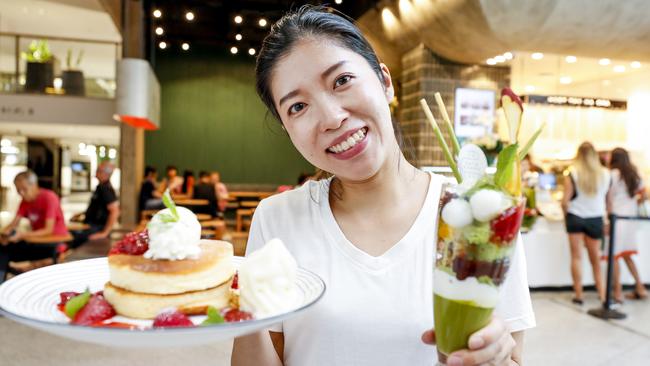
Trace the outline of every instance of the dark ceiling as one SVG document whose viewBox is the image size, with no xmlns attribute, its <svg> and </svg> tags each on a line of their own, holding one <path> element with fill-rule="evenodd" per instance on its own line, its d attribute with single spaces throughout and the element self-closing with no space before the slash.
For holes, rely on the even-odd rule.
<svg viewBox="0 0 650 366">
<path fill-rule="evenodd" d="M 181 52 L 181 45 L 185 42 L 189 44 L 190 49 L 195 48 L 215 47 L 227 50 L 234 46 L 242 50 L 247 50 L 251 48 L 258 50 L 271 25 L 289 10 L 296 9 L 305 4 L 326 4 L 355 19 L 359 17 L 376 4 L 378 0 L 342 0 L 342 4 L 336 4 L 335 0 L 327 1 L 256 0 L 152 0 L 148 2 L 148 28 L 151 52 L 155 46 L 159 52 Z M 189 10 L 194 14 L 194 18 L 191 22 L 186 19 L 185 15 Z M 267 27 L 261 27 L 258 23 L 260 18 L 267 19 Z M 160 50 L 157 46 L 163 40 L 167 46 L 166 50 Z M 160 18 L 155 18 L 152 12 L 157 9 L 163 14 Z M 243 19 L 242 24 L 236 24 L 234 19 L 239 14 Z M 156 27 L 162 27 L 165 32 L 161 35 L 155 34 Z M 234 39 L 237 34 L 243 35 L 241 42 Z"/>
</svg>

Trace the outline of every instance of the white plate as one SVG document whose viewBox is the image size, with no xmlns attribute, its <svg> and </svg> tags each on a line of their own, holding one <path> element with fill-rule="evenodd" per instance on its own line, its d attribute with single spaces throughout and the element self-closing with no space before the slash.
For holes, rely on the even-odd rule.
<svg viewBox="0 0 650 366">
<path fill-rule="evenodd" d="M 131 330 L 116 328 L 106 328 L 72 325 L 67 317 L 57 309 L 60 292 L 71 291 L 83 292 L 87 286 L 93 292 L 101 290 L 110 277 L 106 257 L 60 264 L 41 268 L 17 276 L 0 285 L 0 312 L 8 318 L 23 324 L 54 334 L 80 341 L 119 347 L 161 347 L 197 345 L 228 340 L 267 328 L 272 325 L 293 317 L 312 306 L 321 299 L 325 291 L 325 285 L 322 279 L 312 272 L 299 268 L 296 283 L 300 301 L 299 305 L 292 310 L 272 317 L 234 323 L 225 323 L 213 326 L 199 327 Z M 150 325 L 152 321 L 145 321 L 116 316 L 112 320 L 142 325 Z M 198 324 L 206 317 L 192 316 L 193 323 Z M 242 257 L 234 257 L 236 268 L 241 261 Z"/>
</svg>

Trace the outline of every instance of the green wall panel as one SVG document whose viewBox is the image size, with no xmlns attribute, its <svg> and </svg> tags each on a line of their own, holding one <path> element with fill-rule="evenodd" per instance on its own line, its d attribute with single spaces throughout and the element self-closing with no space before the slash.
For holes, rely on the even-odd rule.
<svg viewBox="0 0 650 366">
<path fill-rule="evenodd" d="M 167 164 L 176 165 L 180 171 L 191 168 L 197 175 L 199 170 L 219 170 L 225 183 L 279 184 L 294 184 L 299 173 L 313 171 L 313 167 L 300 156 L 272 116 L 266 114 L 266 108 L 256 95 L 254 83 L 254 61 L 251 57 L 217 54 L 193 50 L 187 54 L 164 54 L 158 51 L 156 63 L 156 72 L 161 85 L 161 130 L 146 132 L 145 153 L 146 164 L 156 166 L 161 177 Z"/>
</svg>

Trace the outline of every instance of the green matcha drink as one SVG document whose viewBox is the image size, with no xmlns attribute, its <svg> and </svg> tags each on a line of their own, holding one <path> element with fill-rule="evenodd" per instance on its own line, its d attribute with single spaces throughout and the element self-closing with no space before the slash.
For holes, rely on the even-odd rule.
<svg viewBox="0 0 650 366">
<path fill-rule="evenodd" d="M 450 300 L 434 294 L 434 309 L 435 325 L 438 351 L 444 355 L 448 355 L 455 350 L 461 349 L 466 347 L 469 338 L 473 333 L 487 325 L 490 321 L 493 308 L 485 308 L 477 306 L 471 302 L 458 301 Z"/>
</svg>

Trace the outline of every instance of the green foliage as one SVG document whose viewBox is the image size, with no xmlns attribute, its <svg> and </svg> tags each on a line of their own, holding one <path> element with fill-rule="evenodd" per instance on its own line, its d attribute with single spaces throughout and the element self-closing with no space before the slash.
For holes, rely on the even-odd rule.
<svg viewBox="0 0 650 366">
<path fill-rule="evenodd" d="M 22 52 L 21 57 L 29 62 L 44 63 L 49 62 L 52 58 L 52 54 L 48 44 L 47 40 L 35 40 L 30 43 L 27 52 Z"/>
<path fill-rule="evenodd" d="M 73 63 L 73 53 L 72 49 L 68 49 L 66 56 L 66 65 L 68 70 L 78 70 L 84 55 L 84 51 L 80 50 L 77 56 L 76 62 Z"/>
<path fill-rule="evenodd" d="M 225 322 L 224 318 L 220 315 L 219 311 L 214 307 L 213 306 L 209 306 L 207 310 L 207 317 L 201 324 L 201 326 L 207 326 L 216 324 L 220 324 Z"/>
<path fill-rule="evenodd" d="M 516 165 L 518 162 L 518 144 L 515 143 L 506 147 L 499 153 L 498 157 L 497 166 L 497 170 L 494 177 L 494 183 L 502 190 L 506 191 L 506 185 L 511 181 L 512 177 L 516 170 Z"/>
</svg>

